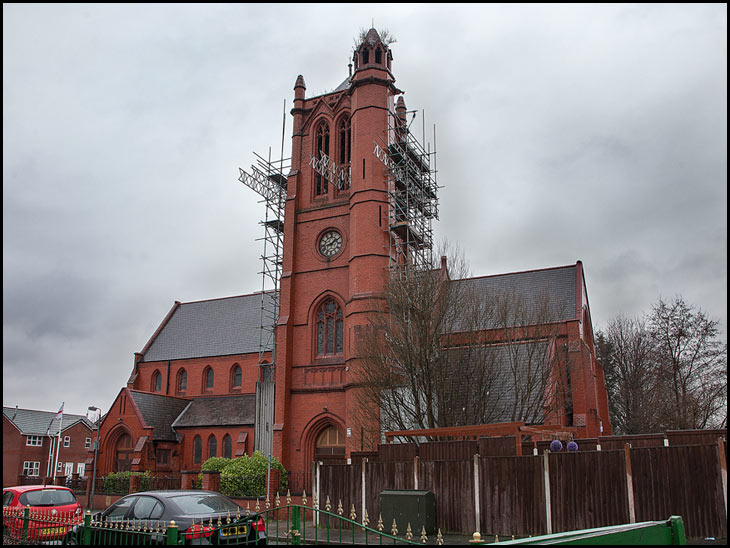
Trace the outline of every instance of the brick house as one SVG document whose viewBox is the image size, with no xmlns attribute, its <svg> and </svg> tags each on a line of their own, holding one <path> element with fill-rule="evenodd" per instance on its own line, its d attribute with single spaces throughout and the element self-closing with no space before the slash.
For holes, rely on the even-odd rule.
<svg viewBox="0 0 730 548">
<path fill-rule="evenodd" d="M 283 227 L 283 256 L 276 335 L 276 351 L 273 452 L 289 471 L 306 472 L 316 457 L 345 461 L 353 451 L 372 449 L 379 439 L 355 430 L 359 413 L 354 373 L 364 365 L 354 343 L 358 329 L 369 324 L 368 316 L 382 301 L 382 291 L 393 262 L 393 242 L 409 239 L 411 228 L 393 220 L 388 165 L 372 148 L 391 139 L 393 114 L 405 125 L 406 107 L 392 72 L 392 51 L 372 28 L 355 50 L 349 76 L 332 92 L 307 98 L 304 77 L 298 75 L 294 87 L 292 150 Z M 259 380 L 258 363 L 271 362 L 271 348 L 259 349 L 262 293 L 175 305 L 142 351 L 137 353 L 130 381 L 115 400 L 101 426 L 100 474 L 123 469 L 170 471 L 197 469 L 209 456 L 233 456 L 252 452 L 256 414 L 256 384 Z M 582 437 L 611 433 L 602 368 L 596 358 L 582 262 L 570 266 L 450 281 L 446 265 L 442 263 L 447 283 L 464 284 L 484 293 L 507 289 L 528 297 L 543 291 L 560 310 L 544 321 L 552 327 L 550 346 L 542 349 L 556 356 L 556 371 L 570 378 L 565 391 L 550 397 L 561 399 L 542 418 L 548 422 L 579 429 Z M 447 341 L 454 349 L 487 336 L 491 344 L 502 344 L 503 328 L 484 335 L 454 333 Z M 544 334 L 534 327 L 525 332 L 523 348 L 545 345 Z M 315 168 L 325 154 L 336 166 L 334 178 Z"/>
<path fill-rule="evenodd" d="M 60 421 L 55 419 L 56 412 L 42 411 L 3 407 L 3 486 L 14 486 L 23 481 L 42 483 L 45 478 L 54 476 L 53 469 L 55 458 L 53 453 L 58 445 L 58 432 Z M 61 429 L 60 449 L 58 453 L 56 476 L 85 475 L 87 455 L 92 443 L 92 432 L 93 426 L 85 416 L 69 414 L 64 414 Z"/>
</svg>

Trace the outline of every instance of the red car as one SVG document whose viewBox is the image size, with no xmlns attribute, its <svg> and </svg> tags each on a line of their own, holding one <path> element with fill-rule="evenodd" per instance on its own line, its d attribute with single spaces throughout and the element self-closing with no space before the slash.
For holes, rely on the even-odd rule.
<svg viewBox="0 0 730 548">
<path fill-rule="evenodd" d="M 23 514 L 25 508 L 29 506 L 29 518 L 27 532 L 27 540 L 42 541 L 63 539 L 70 527 L 83 521 L 83 511 L 72 490 L 66 487 L 47 485 L 28 485 L 3 488 L 3 530 L 13 538 L 18 539 L 22 538 L 24 525 Z"/>
</svg>

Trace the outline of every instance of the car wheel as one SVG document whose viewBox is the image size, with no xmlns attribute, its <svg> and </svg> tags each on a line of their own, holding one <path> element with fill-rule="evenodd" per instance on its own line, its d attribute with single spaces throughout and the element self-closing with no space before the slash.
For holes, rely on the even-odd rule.
<svg viewBox="0 0 730 548">
<path fill-rule="evenodd" d="M 76 535 L 72 533 L 72 534 L 67 535 L 63 540 L 63 544 L 66 545 L 78 545 L 80 544 Z"/>
</svg>

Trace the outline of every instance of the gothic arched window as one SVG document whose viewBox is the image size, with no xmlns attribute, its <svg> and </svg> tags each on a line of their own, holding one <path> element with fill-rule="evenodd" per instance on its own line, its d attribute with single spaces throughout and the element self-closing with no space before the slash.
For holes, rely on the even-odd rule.
<svg viewBox="0 0 730 548">
<path fill-rule="evenodd" d="M 324 155 L 329 156 L 329 145 L 330 135 L 329 126 L 326 121 L 322 121 L 317 127 L 316 134 L 316 156 L 319 161 Z M 328 192 L 328 181 L 327 172 L 325 169 L 324 176 L 317 172 L 315 176 L 315 195 L 326 195 Z"/>
<path fill-rule="evenodd" d="M 178 392 L 185 392 L 187 388 L 187 374 L 185 369 L 180 369 L 177 374 L 177 379 L 176 386 Z"/>
<path fill-rule="evenodd" d="M 226 434 L 223 439 L 223 457 L 228 459 L 232 458 L 232 439 L 230 435 Z"/>
<path fill-rule="evenodd" d="M 315 320 L 316 330 L 316 339 L 317 356 L 323 356 L 341 354 L 343 350 L 343 316 L 341 308 L 334 299 L 327 299 L 319 308 L 316 314 Z"/>
<path fill-rule="evenodd" d="M 211 434 L 209 438 L 208 439 L 208 456 L 207 454 L 208 459 L 215 457 L 217 457 L 217 440 L 215 436 Z"/>
<path fill-rule="evenodd" d="M 201 464 L 202 458 L 202 440 L 200 435 L 195 435 L 193 442 L 193 464 Z"/>
<path fill-rule="evenodd" d="M 231 375 L 230 380 L 231 390 L 236 389 L 240 389 L 242 384 L 242 370 L 239 364 L 235 364 L 231 371 Z"/>
<path fill-rule="evenodd" d="M 382 52 L 380 48 L 377 48 L 375 52 L 375 63 L 380 64 L 382 63 Z"/>
<path fill-rule="evenodd" d="M 342 165 L 350 163 L 351 157 L 351 129 L 349 117 L 345 116 L 340 121 L 338 125 L 339 141 L 339 164 Z"/>
<path fill-rule="evenodd" d="M 159 371 L 155 370 L 155 371 L 152 376 L 152 381 L 151 385 L 153 393 L 154 392 L 160 392 L 161 390 L 161 375 Z"/>
<path fill-rule="evenodd" d="M 207 367 L 203 374 L 203 391 L 212 391 L 214 384 L 214 374 L 212 368 Z"/>
</svg>

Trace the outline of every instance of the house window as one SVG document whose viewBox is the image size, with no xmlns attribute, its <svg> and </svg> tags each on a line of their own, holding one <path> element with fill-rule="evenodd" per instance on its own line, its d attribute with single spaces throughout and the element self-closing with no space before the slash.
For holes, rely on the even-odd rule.
<svg viewBox="0 0 730 548">
<path fill-rule="evenodd" d="M 37 446 L 39 447 L 43 445 L 43 437 L 41 436 L 29 435 L 26 439 L 26 446 Z"/>
<path fill-rule="evenodd" d="M 193 441 L 193 464 L 201 464 L 202 458 L 202 440 L 200 436 L 196 435 Z"/>
<path fill-rule="evenodd" d="M 211 435 L 208 440 L 208 458 L 218 457 L 217 456 L 217 440 L 215 436 Z"/>
<path fill-rule="evenodd" d="M 237 364 L 232 368 L 231 379 L 231 389 L 240 389 L 242 384 L 242 368 Z"/>
<path fill-rule="evenodd" d="M 63 470 L 63 467 L 64 463 L 59 461 L 57 464 L 57 474 L 61 474 Z"/>
<path fill-rule="evenodd" d="M 169 461 L 170 454 L 170 450 L 164 449 L 159 449 L 157 452 L 157 466 L 164 466 L 168 465 Z"/>
<path fill-rule="evenodd" d="M 214 374 L 212 368 L 207 367 L 203 375 L 203 381 L 204 391 L 212 391 L 214 384 Z"/>
<path fill-rule="evenodd" d="M 319 161 L 324 155 L 329 156 L 329 125 L 324 121 L 322 121 L 317 128 L 316 135 L 316 156 Z M 328 171 L 324 170 L 325 176 L 315 172 L 315 195 L 326 195 L 328 192 Z"/>
<path fill-rule="evenodd" d="M 69 462 L 65 463 L 65 470 L 64 475 L 67 476 L 71 476 L 73 473 L 73 469 L 74 463 L 72 462 Z"/>
<path fill-rule="evenodd" d="M 177 388 L 178 392 L 185 392 L 187 387 L 187 374 L 185 369 L 181 369 L 178 373 L 177 378 Z"/>
<path fill-rule="evenodd" d="M 23 476 L 39 476 L 40 466 L 40 461 L 24 461 L 23 468 Z"/>
<path fill-rule="evenodd" d="M 85 448 L 88 449 L 91 447 L 91 438 L 85 438 Z"/>
<path fill-rule="evenodd" d="M 317 313 L 316 318 L 317 356 L 323 356 L 341 354 L 343 350 L 343 317 L 341 309 L 334 299 L 327 299 L 320 307 Z"/>
<path fill-rule="evenodd" d="M 64 436 L 64 440 L 63 445 L 65 447 L 70 447 L 71 441 L 71 440 L 70 436 Z"/>
<path fill-rule="evenodd" d="M 79 477 L 83 477 L 85 473 L 85 463 L 77 463 L 77 472 L 79 476 Z"/>
<path fill-rule="evenodd" d="M 160 372 L 156 370 L 153 374 L 152 379 L 152 391 L 155 392 L 160 392 L 161 390 L 161 376 Z"/>
<path fill-rule="evenodd" d="M 228 459 L 232 458 L 232 439 L 230 435 L 226 434 L 223 439 L 223 456 Z"/>
</svg>

